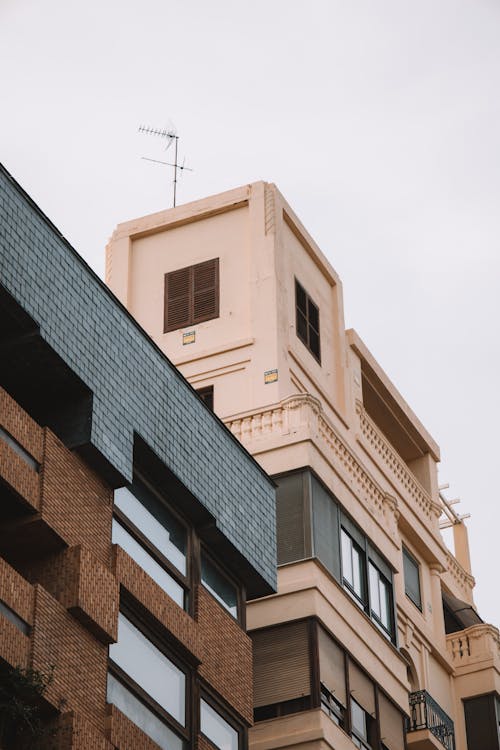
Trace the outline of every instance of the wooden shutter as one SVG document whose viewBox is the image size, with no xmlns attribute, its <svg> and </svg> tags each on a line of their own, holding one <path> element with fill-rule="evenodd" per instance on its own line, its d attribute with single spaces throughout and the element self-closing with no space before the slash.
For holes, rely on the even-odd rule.
<svg viewBox="0 0 500 750">
<path fill-rule="evenodd" d="M 274 479 L 277 485 L 276 499 L 278 564 L 282 564 L 306 558 L 305 519 L 304 507 L 305 503 L 305 481 L 304 472 L 299 472 Z"/>
<path fill-rule="evenodd" d="M 270 705 L 310 695 L 310 672 L 307 621 L 272 628 L 252 634 L 254 653 L 254 707 Z"/>
<path fill-rule="evenodd" d="M 379 691 L 379 714 L 381 742 L 390 750 L 403 750 L 404 746 L 403 717 L 398 708 Z"/>
<path fill-rule="evenodd" d="M 346 700 L 346 681 L 344 652 L 327 633 L 323 628 L 319 626 L 318 631 L 319 662 L 320 668 L 320 680 L 341 704 L 345 707 L 347 703 Z"/>
<path fill-rule="evenodd" d="M 214 259 L 198 264 L 192 267 L 193 302 L 193 323 L 201 322 L 218 316 L 219 312 L 219 259 Z"/>
<path fill-rule="evenodd" d="M 373 683 L 370 679 L 354 662 L 350 661 L 349 666 L 349 686 L 350 692 L 354 700 L 369 714 L 373 717 L 375 716 L 375 704 L 374 687 Z"/>
<path fill-rule="evenodd" d="M 191 302 L 190 299 L 190 273 L 191 269 L 188 267 L 165 274 L 165 300 L 164 323 L 164 332 L 171 331 L 191 324 L 190 315 Z"/>
</svg>

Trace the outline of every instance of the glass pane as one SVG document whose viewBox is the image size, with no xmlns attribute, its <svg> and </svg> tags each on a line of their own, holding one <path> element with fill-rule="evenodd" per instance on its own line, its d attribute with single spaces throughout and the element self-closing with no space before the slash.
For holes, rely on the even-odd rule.
<svg viewBox="0 0 500 750">
<path fill-rule="evenodd" d="M 200 716 L 202 733 L 221 750 L 238 750 L 238 732 L 227 722 L 207 703 L 201 699 Z"/>
<path fill-rule="evenodd" d="M 218 601 L 230 612 L 233 617 L 237 618 L 238 614 L 237 607 L 237 589 L 226 577 L 222 575 L 214 565 L 203 555 L 201 562 L 201 579 L 203 584 Z"/>
<path fill-rule="evenodd" d="M 419 576 L 419 570 L 418 565 L 409 554 L 406 550 L 403 550 L 404 575 L 405 585 L 405 594 L 421 609 L 421 598 Z"/>
<path fill-rule="evenodd" d="M 116 519 L 113 519 L 112 530 L 112 542 L 122 547 L 158 584 L 180 607 L 184 607 L 184 590 L 182 586 L 175 581 L 169 573 L 163 568 L 156 561 Z"/>
<path fill-rule="evenodd" d="M 370 604 L 372 612 L 381 619 L 381 608 L 379 584 L 379 572 L 371 562 L 369 564 L 369 574 L 370 596 Z"/>
<path fill-rule="evenodd" d="M 185 674 L 176 666 L 137 629 L 124 615 L 120 613 L 118 631 L 118 643 L 111 645 L 109 651 L 110 658 L 119 666 L 161 706 L 182 725 L 185 726 Z"/>
<path fill-rule="evenodd" d="M 352 727 L 353 731 L 360 737 L 365 740 L 367 740 L 366 715 L 364 709 L 351 698 L 351 713 Z"/>
<path fill-rule="evenodd" d="M 316 305 L 315 305 L 310 298 L 308 301 L 308 317 L 310 325 L 314 328 L 317 333 L 319 333 L 319 311 Z"/>
<path fill-rule="evenodd" d="M 115 504 L 164 556 L 170 560 L 182 574 L 186 575 L 186 532 L 184 527 L 180 524 L 157 498 L 140 485 L 134 485 L 134 493 L 125 487 L 115 490 L 114 496 Z"/>
<path fill-rule="evenodd" d="M 320 355 L 319 335 L 315 332 L 313 328 L 309 327 L 309 347 L 312 353 L 319 359 Z"/>
<path fill-rule="evenodd" d="M 353 562 L 352 560 L 353 574 L 353 586 L 354 590 L 359 597 L 363 599 L 363 566 L 362 557 L 355 545 L 352 545 L 352 554 Z"/>
<path fill-rule="evenodd" d="M 184 742 L 162 721 L 124 686 L 110 674 L 108 674 L 107 701 L 113 704 L 146 734 L 164 750 L 183 750 Z"/>
<path fill-rule="evenodd" d="M 380 618 L 384 626 L 390 631 L 391 619 L 391 597 L 389 584 L 381 576 L 379 584 L 380 600 L 381 609 Z"/>
<path fill-rule="evenodd" d="M 302 311 L 306 316 L 307 312 L 307 297 L 305 291 L 297 281 L 295 285 L 296 291 L 296 304 L 300 311 Z"/>
<path fill-rule="evenodd" d="M 300 311 L 297 311 L 297 333 L 300 339 L 307 345 L 307 330 L 308 328 L 306 319 Z"/>
<path fill-rule="evenodd" d="M 352 541 L 346 532 L 342 528 L 341 533 L 342 563 L 343 578 L 352 586 L 354 585 L 354 580 L 352 558 Z"/>
</svg>

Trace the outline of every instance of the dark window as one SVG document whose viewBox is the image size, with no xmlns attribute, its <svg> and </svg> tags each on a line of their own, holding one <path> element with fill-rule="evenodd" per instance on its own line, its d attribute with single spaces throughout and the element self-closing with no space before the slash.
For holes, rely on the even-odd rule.
<svg viewBox="0 0 500 750">
<path fill-rule="evenodd" d="M 186 690 L 187 684 L 187 673 L 174 658 L 169 656 L 155 638 L 155 642 L 145 635 L 135 622 L 120 612 L 118 630 L 118 642 L 110 646 L 109 652 L 110 662 L 110 673 L 108 681 L 108 702 L 113 703 L 147 734 L 165 750 L 181 750 L 184 741 L 188 739 L 186 706 L 187 702 Z"/>
<path fill-rule="evenodd" d="M 168 332 L 218 317 L 219 313 L 219 259 L 213 259 L 208 261 L 165 274 L 164 332 Z"/>
<path fill-rule="evenodd" d="M 296 319 L 296 327 L 297 335 L 317 360 L 321 362 L 320 351 L 320 334 L 319 311 L 318 307 L 312 300 L 299 282 L 295 279 Z"/>
<path fill-rule="evenodd" d="M 18 628 L 20 631 L 26 635 L 29 635 L 31 630 L 30 626 L 21 618 L 4 602 L 0 600 L 0 614 L 2 615 Z"/>
<path fill-rule="evenodd" d="M 470 750 L 500 750 L 500 699 L 495 693 L 489 694 L 464 700 L 464 706 L 467 740 L 467 744 Z"/>
<path fill-rule="evenodd" d="M 214 389 L 213 385 L 198 389 L 197 388 L 196 392 L 209 409 L 213 411 L 214 409 Z"/>
<path fill-rule="evenodd" d="M 201 581 L 204 586 L 225 609 L 236 619 L 238 618 L 238 587 L 222 572 L 220 568 L 209 559 L 205 553 L 202 553 L 201 560 Z"/>
<path fill-rule="evenodd" d="M 187 531 L 184 526 L 155 494 L 136 480 L 130 488 L 121 488 L 115 491 L 114 499 L 115 515 L 113 521 L 112 542 L 120 545 L 181 607 L 187 607 Z"/>
<path fill-rule="evenodd" d="M 7 431 L 0 427 L 0 439 L 4 442 L 13 450 L 34 470 L 38 472 L 39 470 L 39 464 Z"/>
<path fill-rule="evenodd" d="M 403 546 L 403 565 L 404 573 L 405 593 L 414 604 L 421 610 L 422 608 L 420 584 L 419 571 L 419 565 L 409 552 Z"/>
</svg>

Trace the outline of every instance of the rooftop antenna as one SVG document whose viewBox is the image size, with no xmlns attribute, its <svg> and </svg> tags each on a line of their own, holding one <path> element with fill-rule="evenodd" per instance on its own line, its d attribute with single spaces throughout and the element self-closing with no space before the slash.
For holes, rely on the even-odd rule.
<svg viewBox="0 0 500 750">
<path fill-rule="evenodd" d="M 181 166 L 178 162 L 178 143 L 179 137 L 174 127 L 160 129 L 149 126 L 139 125 L 138 131 L 142 133 L 166 139 L 167 143 L 165 147 L 165 152 L 173 143 L 175 144 L 174 155 L 174 159 L 173 163 L 146 157 L 140 157 L 145 160 L 173 167 L 174 169 L 173 192 L 173 208 L 176 204 L 177 173 L 178 169 L 182 175 L 183 170 L 194 171 L 185 165 L 185 157 Z"/>
</svg>

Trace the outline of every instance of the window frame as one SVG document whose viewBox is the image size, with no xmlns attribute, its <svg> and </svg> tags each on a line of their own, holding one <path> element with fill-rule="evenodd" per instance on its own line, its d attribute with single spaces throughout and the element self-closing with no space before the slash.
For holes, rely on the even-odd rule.
<svg viewBox="0 0 500 750">
<path fill-rule="evenodd" d="M 185 715 L 185 727 L 181 724 L 124 670 L 116 663 L 108 653 L 108 672 L 119 682 L 139 701 L 173 732 L 187 744 L 190 742 L 193 719 L 193 712 L 192 703 L 194 674 L 193 668 L 180 658 L 177 652 L 170 647 L 166 638 L 162 638 L 155 628 L 140 615 L 135 608 L 125 601 L 120 602 L 120 613 L 140 631 L 145 640 L 151 643 L 155 647 L 185 675 L 185 693 L 184 697 Z M 135 724 L 142 731 L 139 725 Z"/>
<path fill-rule="evenodd" d="M 308 293 L 302 284 L 294 276 L 295 304 L 295 327 L 297 336 L 318 363 L 321 365 L 321 338 L 320 311 L 319 307 Z M 309 307 L 310 303 L 316 309 L 318 320 L 318 325 L 317 329 L 310 320 Z M 306 305 L 305 315 L 303 310 L 299 308 L 298 299 L 298 293 L 299 289 L 305 295 Z M 299 314 L 305 318 L 306 330 L 307 332 L 305 337 L 300 334 L 299 321 Z M 311 346 L 311 328 L 317 336 L 318 342 L 318 352 L 316 353 Z"/>
<path fill-rule="evenodd" d="M 423 612 L 422 590 L 421 581 L 421 567 L 418 561 L 411 553 L 403 543 L 402 547 L 403 563 L 403 576 L 405 595 L 420 612 Z M 417 603 L 407 590 L 406 571 L 405 559 L 409 563 L 414 566 L 417 574 L 419 601 Z"/>
<path fill-rule="evenodd" d="M 132 483 L 126 487 L 142 505 L 141 500 L 133 491 L 134 484 L 138 483 L 159 502 L 164 505 L 167 510 L 184 529 L 186 534 L 186 571 L 185 575 L 158 549 L 132 520 L 113 502 L 113 516 L 158 565 L 163 568 L 184 591 L 184 611 L 193 614 L 193 598 L 192 594 L 193 588 L 192 574 L 193 562 L 193 548 L 192 529 L 187 523 L 151 485 L 140 473 L 135 472 Z M 127 550 L 123 550 L 128 554 Z"/>
<path fill-rule="evenodd" d="M 203 587 L 215 600 L 224 610 L 230 616 L 239 623 L 244 630 L 246 630 L 246 620 L 245 613 L 246 593 L 245 588 L 242 584 L 238 584 L 237 580 L 212 556 L 204 544 L 200 544 L 199 565 L 199 585 Z M 229 610 L 212 592 L 203 582 L 202 577 L 202 571 L 203 557 L 205 557 L 215 570 L 234 587 L 236 591 L 237 607 L 237 613 L 235 617 Z"/>
<path fill-rule="evenodd" d="M 220 315 L 220 257 L 213 258 L 185 267 L 178 269 L 173 269 L 164 274 L 164 310 L 163 333 L 167 333 L 178 330 L 204 322 L 208 320 L 217 319 Z M 169 324 L 168 317 L 168 279 L 170 274 L 182 272 L 183 271 L 188 271 L 188 320 L 180 326 L 176 324 Z M 195 298 L 194 281 L 195 270 L 208 263 L 214 263 L 214 297 L 215 301 L 213 313 L 209 313 L 204 315 L 195 316 L 194 307 Z"/>
<path fill-rule="evenodd" d="M 201 704 L 203 700 L 208 705 L 231 727 L 237 732 L 238 738 L 238 750 L 244 750 L 248 747 L 247 736 L 247 727 L 241 722 L 236 717 L 225 704 L 222 703 L 219 698 L 214 695 L 206 683 L 199 683 L 197 694 L 197 708 L 198 706 L 197 716 L 198 720 L 197 725 L 198 734 L 202 736 L 215 750 L 220 750 L 219 746 L 214 743 L 201 729 Z"/>
<path fill-rule="evenodd" d="M 307 621 L 307 645 L 310 668 L 310 688 L 309 705 L 295 711 L 289 710 L 291 706 L 278 703 L 268 705 L 275 710 L 266 715 L 264 710 L 260 718 L 254 717 L 255 724 L 273 718 L 313 709 L 320 709 L 351 738 L 361 742 L 361 750 L 382 750 L 384 747 L 381 736 L 381 721 L 380 696 L 382 696 L 397 709 L 401 718 L 401 730 L 403 738 L 405 734 L 404 724 L 405 715 L 379 685 L 351 655 L 344 645 L 335 638 L 318 617 L 303 618 Z M 368 741 L 360 737 L 353 731 L 351 710 L 353 702 L 360 705 L 352 695 L 349 676 L 349 666 L 351 662 L 360 670 L 373 685 L 374 694 L 375 716 L 373 716 L 360 706 L 372 724 L 368 729 Z M 345 706 L 335 696 L 321 680 L 321 671 L 319 641 L 319 631 L 320 627 L 343 654 L 343 677 L 346 700 Z M 327 693 L 339 710 L 333 710 L 335 718 L 325 708 L 326 704 L 323 698 Z M 258 630 L 269 630 L 283 626 L 281 624 Z M 269 706 L 261 706 L 262 710 Z"/>
</svg>

